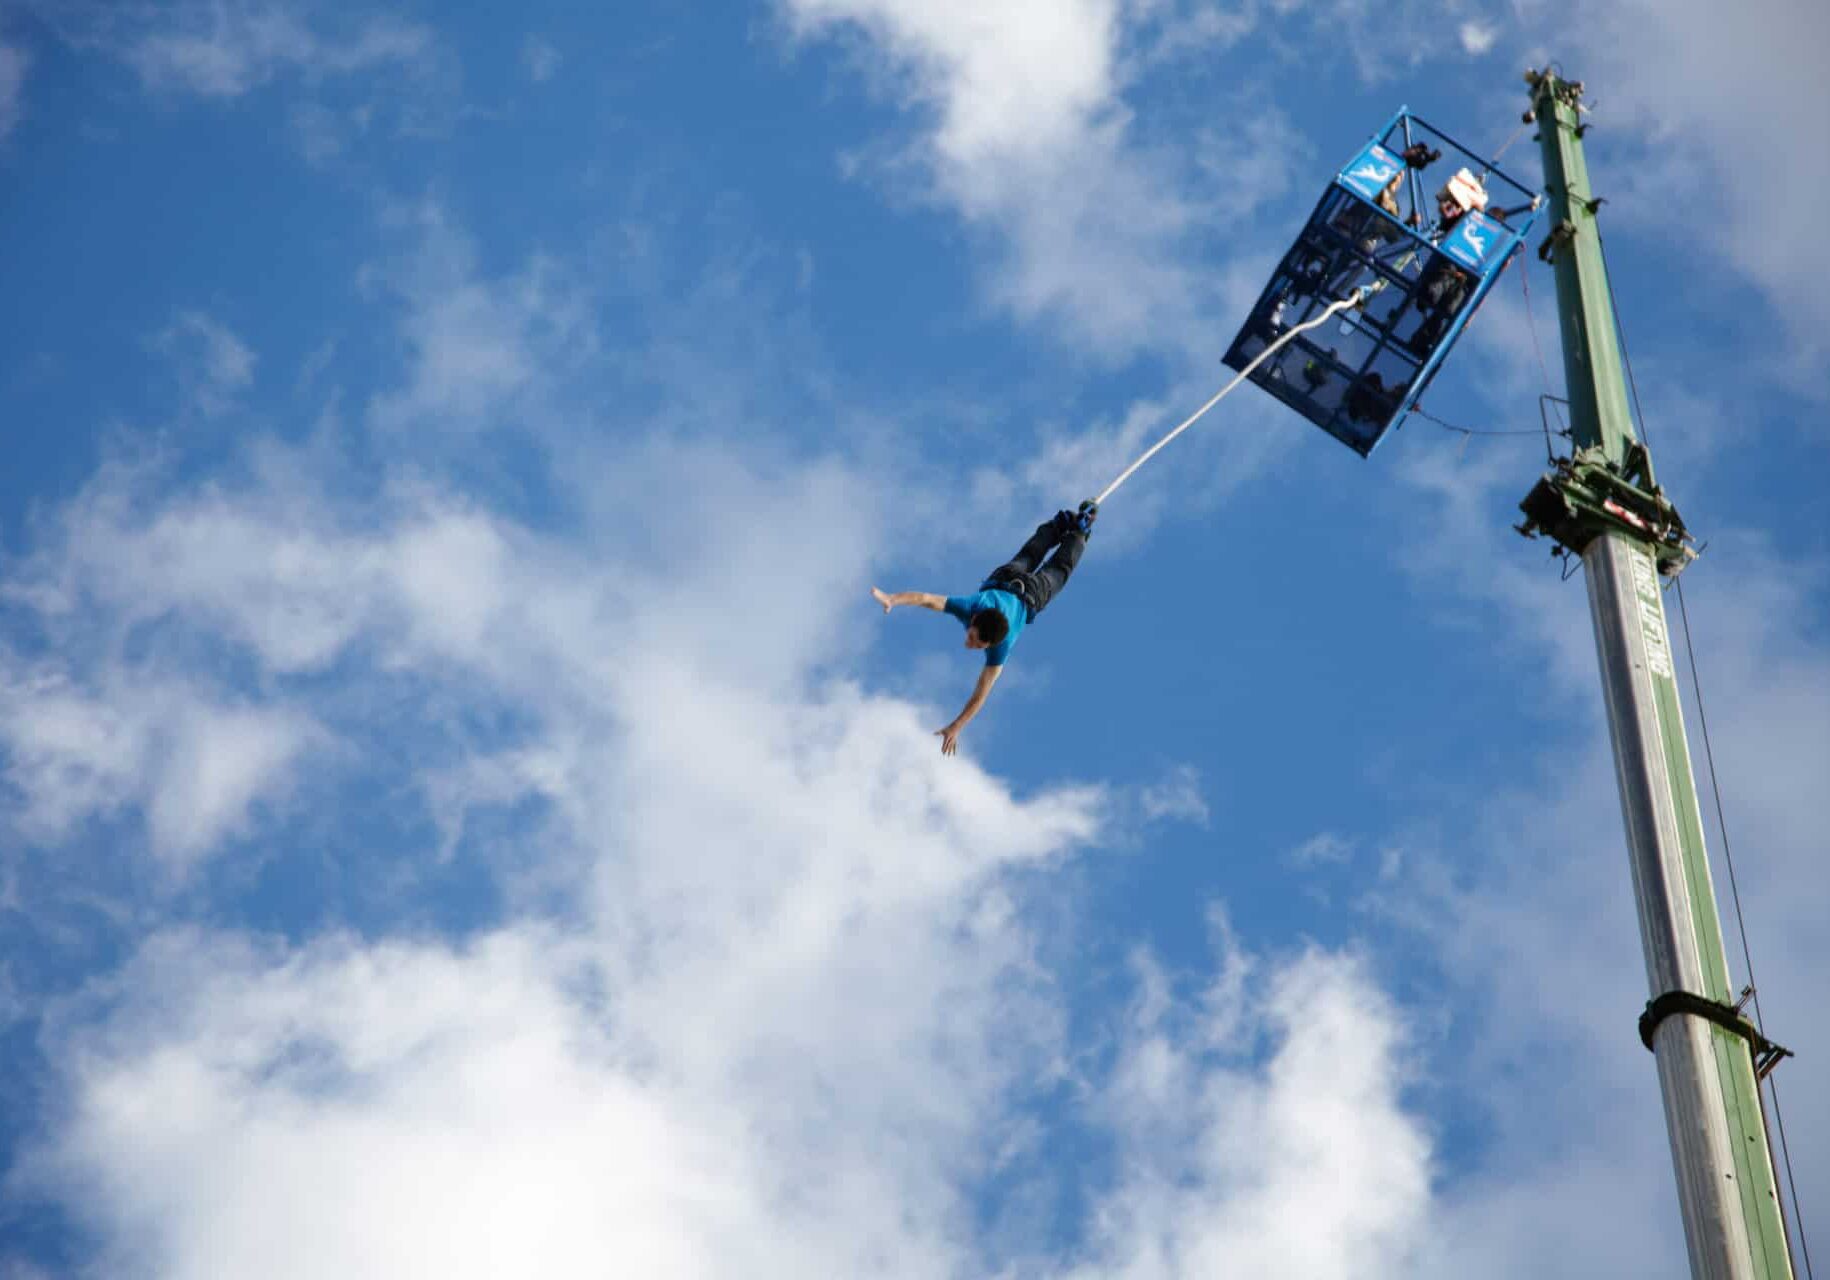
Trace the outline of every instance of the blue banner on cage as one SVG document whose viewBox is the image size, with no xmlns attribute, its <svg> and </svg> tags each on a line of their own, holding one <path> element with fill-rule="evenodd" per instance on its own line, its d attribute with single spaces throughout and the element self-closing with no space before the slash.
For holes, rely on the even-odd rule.
<svg viewBox="0 0 1830 1280">
<path fill-rule="evenodd" d="M 1374 141 L 1368 144 L 1339 175 L 1340 182 L 1368 201 L 1375 201 L 1378 195 L 1404 166 L 1402 161 L 1378 142 Z"/>
<path fill-rule="evenodd" d="M 1509 234 L 1506 228 L 1494 219 L 1479 211 L 1471 211 L 1460 219 L 1440 245 L 1441 250 L 1459 264 L 1471 270 L 1479 271 L 1489 256 L 1508 240 Z"/>
</svg>

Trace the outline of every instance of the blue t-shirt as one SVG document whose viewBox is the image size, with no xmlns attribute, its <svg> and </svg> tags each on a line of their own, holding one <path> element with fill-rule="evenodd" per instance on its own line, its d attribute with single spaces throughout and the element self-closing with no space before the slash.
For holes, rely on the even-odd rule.
<svg viewBox="0 0 1830 1280">
<path fill-rule="evenodd" d="M 982 588 L 973 595 L 947 598 L 944 610 L 970 628 L 972 615 L 988 608 L 1002 614 L 1009 624 L 1008 633 L 1004 639 L 986 650 L 986 667 L 1003 666 L 1010 650 L 1029 618 L 1027 606 L 1015 595 L 1005 590 Z"/>
</svg>

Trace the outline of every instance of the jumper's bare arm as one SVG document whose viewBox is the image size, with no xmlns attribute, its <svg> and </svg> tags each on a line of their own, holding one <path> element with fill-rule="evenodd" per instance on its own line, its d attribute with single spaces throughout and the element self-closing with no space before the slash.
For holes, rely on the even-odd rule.
<svg viewBox="0 0 1830 1280">
<path fill-rule="evenodd" d="M 958 736 L 965 726 L 980 710 L 1001 673 L 1003 666 L 987 666 L 982 669 L 968 702 L 953 722 L 936 733 L 943 738 L 942 746 L 943 754 L 952 755 L 956 752 Z"/>
<path fill-rule="evenodd" d="M 887 614 L 893 607 L 916 605 L 936 611 L 944 611 L 947 598 L 935 594 L 911 591 L 907 592 L 887 593 L 873 586 L 872 595 L 882 606 Z"/>
</svg>

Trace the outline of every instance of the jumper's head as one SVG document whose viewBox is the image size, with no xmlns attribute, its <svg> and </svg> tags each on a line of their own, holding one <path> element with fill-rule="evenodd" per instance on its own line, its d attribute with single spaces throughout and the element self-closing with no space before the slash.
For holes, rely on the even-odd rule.
<svg viewBox="0 0 1830 1280">
<path fill-rule="evenodd" d="M 1003 641 L 1009 634 L 1009 624 L 1004 615 L 993 609 L 981 609 L 973 614 L 969 622 L 965 642 L 966 648 L 976 650 L 989 648 Z"/>
</svg>

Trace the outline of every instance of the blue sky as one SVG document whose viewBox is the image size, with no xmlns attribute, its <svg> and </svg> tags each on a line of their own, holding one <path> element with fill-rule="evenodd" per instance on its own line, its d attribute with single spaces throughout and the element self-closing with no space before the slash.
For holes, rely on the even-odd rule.
<svg viewBox="0 0 1830 1280">
<path fill-rule="evenodd" d="M 1539 440 L 1461 437 L 1414 419 L 1365 461 L 1250 388 L 1229 399 L 1111 501 L 1072 586 L 1029 633 L 955 759 L 935 739 L 976 675 L 955 623 L 915 610 L 881 616 L 868 588 L 966 591 L 1051 511 L 1089 494 L 1220 385 L 1219 355 L 1331 173 L 1401 102 L 1478 148 L 1500 146 L 1526 103 L 1518 70 L 1554 56 L 1597 97 L 1588 153 L 1659 474 L 1709 548 L 1684 579 L 1769 1031 L 1800 1053 L 1780 1079 L 1808 1227 L 1830 1201 L 1830 1106 L 1808 1088 L 1829 1045 L 1821 796 L 1830 761 L 1826 248 L 1808 219 L 1830 199 L 1830 164 L 1805 123 L 1830 117 L 1823 12 L 1791 0 L 1756 27 L 1700 3 L 1400 5 L 1107 0 L 997 6 L 892 0 L 388 10 L 233 0 L 137 5 L 0 1 L 0 398 L 11 456 L 0 489 L 0 1276 L 464 1275 L 1177 1277 L 1454 1275 L 1673 1274 L 1684 1258 L 1654 1070 L 1632 1026 L 1646 993 L 1583 590 L 1508 527 L 1544 460 Z M 1504 279 L 1427 397 L 1433 414 L 1476 427 L 1529 428 L 1560 375 L 1552 281 Z M 1529 134 L 1506 157 L 1537 180 Z"/>
</svg>

